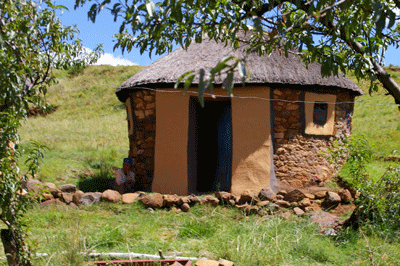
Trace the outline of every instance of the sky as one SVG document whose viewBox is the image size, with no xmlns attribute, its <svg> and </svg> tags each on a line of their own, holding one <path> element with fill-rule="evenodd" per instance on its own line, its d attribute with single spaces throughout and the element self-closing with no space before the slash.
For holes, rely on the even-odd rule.
<svg viewBox="0 0 400 266">
<path fill-rule="evenodd" d="M 147 51 L 140 55 L 139 49 L 135 49 L 134 47 L 130 53 L 125 52 L 123 55 L 120 47 L 113 52 L 113 48 L 115 44 L 113 36 L 114 34 L 118 33 L 120 22 L 114 22 L 113 17 L 108 10 L 101 11 L 96 20 L 96 24 L 88 20 L 87 13 L 90 7 L 93 2 L 89 2 L 75 11 L 73 7 L 76 0 L 55 0 L 56 4 L 65 6 L 69 9 L 58 14 L 64 26 L 69 26 L 76 25 L 80 31 L 79 37 L 83 42 L 84 46 L 90 49 L 94 49 L 97 44 L 102 44 L 105 53 L 96 64 L 125 65 L 136 65 L 147 66 L 160 57 L 154 54 L 150 55 Z M 390 64 L 400 66 L 400 49 L 396 49 L 391 47 L 386 51 L 385 62 L 386 67 Z"/>
</svg>

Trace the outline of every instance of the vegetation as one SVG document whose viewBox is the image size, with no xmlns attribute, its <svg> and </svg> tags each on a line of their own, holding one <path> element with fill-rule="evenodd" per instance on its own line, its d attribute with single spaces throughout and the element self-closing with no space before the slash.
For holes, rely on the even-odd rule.
<svg viewBox="0 0 400 266">
<path fill-rule="evenodd" d="M 218 42 L 232 43 L 237 49 L 241 43 L 249 43 L 250 49 L 256 51 L 260 54 L 269 53 L 275 49 L 279 49 L 287 55 L 291 49 L 297 48 L 303 61 L 307 63 L 318 61 L 321 65 L 322 75 L 338 74 L 340 70 L 344 73 L 352 70 L 358 79 L 369 79 L 371 91 L 378 89 L 375 81 L 379 80 L 390 95 L 400 104 L 400 88 L 383 67 L 383 60 L 386 49 L 391 45 L 399 46 L 400 25 L 396 23 L 400 19 L 393 10 L 400 7 L 400 1 L 372 0 L 320 0 L 316 1 L 294 0 L 215 0 L 211 1 L 205 0 L 194 1 L 190 0 L 179 0 L 147 1 L 135 0 L 123 3 L 119 1 L 101 0 L 91 4 L 88 18 L 95 22 L 97 15 L 104 10 L 109 10 L 114 17 L 114 21 L 121 21 L 119 33 L 115 35 L 117 40 L 116 47 L 129 52 L 134 48 L 139 48 L 141 53 L 148 50 L 161 54 L 172 50 L 174 42 L 186 48 L 194 40 L 199 43 L 205 36 Z M 210 78 L 206 79 L 204 86 L 199 86 L 199 93 L 208 88 L 212 90 L 212 78 L 221 71 L 233 73 L 231 65 L 223 63 L 210 70 Z M 248 32 L 251 37 L 247 40 L 237 35 L 238 31 Z M 75 8 L 92 1 L 88 0 L 75 0 Z M 200 81 L 206 76 L 203 69 L 200 73 Z M 228 74 L 224 83 L 229 84 L 231 79 Z M 239 73 L 243 73 L 242 64 L 238 64 Z M 193 78 L 189 76 L 187 80 L 189 84 Z"/>
</svg>

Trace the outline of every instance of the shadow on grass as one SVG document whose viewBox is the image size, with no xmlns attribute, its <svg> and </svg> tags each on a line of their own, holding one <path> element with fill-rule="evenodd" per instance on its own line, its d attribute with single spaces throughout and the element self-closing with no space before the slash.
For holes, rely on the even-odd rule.
<svg viewBox="0 0 400 266">
<path fill-rule="evenodd" d="M 94 172 L 89 171 L 83 172 L 78 175 L 79 180 L 78 183 L 78 188 L 84 192 L 102 192 L 108 189 L 111 189 L 112 183 L 115 179 L 114 169 L 104 168 L 100 168 L 98 171 Z"/>
</svg>

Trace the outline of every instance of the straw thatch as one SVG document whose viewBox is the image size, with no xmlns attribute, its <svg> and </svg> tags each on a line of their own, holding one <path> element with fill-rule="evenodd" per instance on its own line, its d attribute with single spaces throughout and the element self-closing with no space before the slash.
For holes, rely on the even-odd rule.
<svg viewBox="0 0 400 266">
<path fill-rule="evenodd" d="M 192 42 L 186 51 L 180 47 L 169 54 L 157 60 L 147 67 L 124 82 L 116 91 L 118 97 L 122 100 L 123 96 L 127 90 L 143 87 L 171 88 L 182 74 L 191 70 L 195 71 L 196 75 L 192 84 L 198 84 L 199 80 L 199 70 L 202 68 L 209 72 L 222 58 L 232 55 L 239 58 L 245 58 L 252 75 L 246 82 L 247 85 L 293 84 L 302 85 L 311 85 L 335 87 L 345 89 L 356 95 L 361 95 L 362 91 L 357 86 L 354 82 L 340 74 L 339 77 L 333 76 L 322 78 L 319 64 L 315 63 L 311 64 L 307 68 L 298 55 L 290 53 L 288 57 L 276 51 L 270 55 L 260 56 L 255 52 L 246 53 L 244 45 L 235 51 L 232 47 L 223 43 L 217 43 L 208 39 L 204 39 L 201 43 Z M 240 85 L 241 81 L 240 76 L 236 73 L 234 82 Z M 223 79 L 217 79 L 215 85 L 222 84 Z"/>
</svg>

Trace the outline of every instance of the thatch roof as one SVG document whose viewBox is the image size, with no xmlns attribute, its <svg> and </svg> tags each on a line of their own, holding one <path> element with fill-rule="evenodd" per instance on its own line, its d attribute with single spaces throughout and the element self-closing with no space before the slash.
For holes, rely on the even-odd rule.
<svg viewBox="0 0 400 266">
<path fill-rule="evenodd" d="M 122 101 L 126 99 L 126 92 L 132 89 L 138 89 L 142 87 L 153 88 L 169 88 L 173 87 L 179 77 L 186 72 L 192 70 L 197 74 L 192 83 L 194 85 L 198 84 L 199 80 L 199 71 L 202 67 L 207 73 L 224 57 L 233 55 L 239 58 L 246 58 L 246 61 L 251 71 L 251 76 L 246 82 L 247 85 L 293 84 L 302 85 L 313 85 L 326 86 L 345 89 L 356 95 L 361 95 L 362 91 L 348 78 L 342 75 L 322 78 L 319 64 L 315 63 L 309 65 L 307 69 L 304 63 L 300 61 L 300 57 L 290 52 L 288 57 L 276 51 L 268 56 L 260 56 L 255 52 L 246 53 L 245 49 L 245 45 L 235 51 L 232 47 L 223 43 L 217 43 L 208 39 L 204 39 L 200 44 L 193 41 L 186 51 L 180 47 L 169 54 L 157 60 L 144 69 L 125 81 L 116 91 L 118 98 Z M 235 73 L 235 83 L 241 84 L 241 80 L 239 75 Z M 222 79 L 216 80 L 215 85 L 222 85 Z"/>
</svg>

